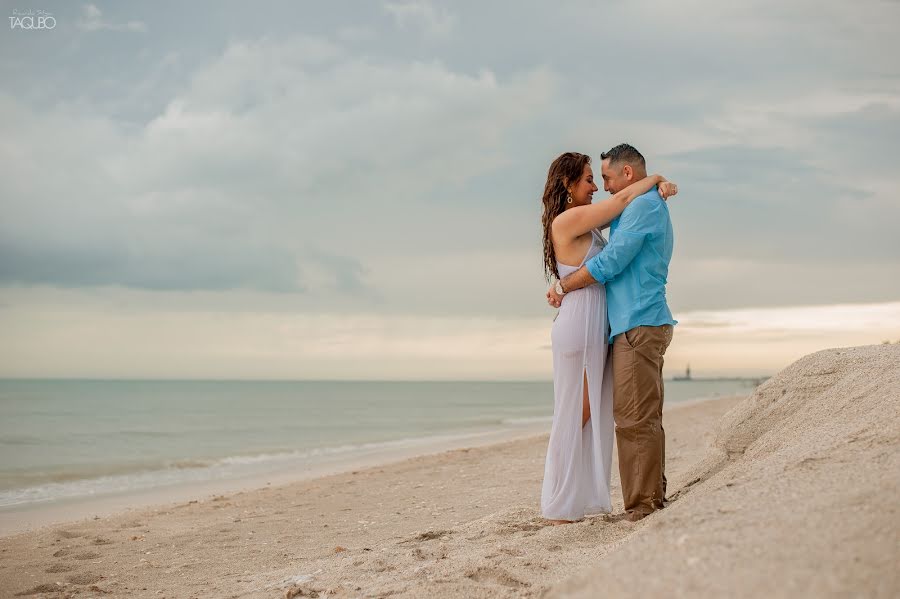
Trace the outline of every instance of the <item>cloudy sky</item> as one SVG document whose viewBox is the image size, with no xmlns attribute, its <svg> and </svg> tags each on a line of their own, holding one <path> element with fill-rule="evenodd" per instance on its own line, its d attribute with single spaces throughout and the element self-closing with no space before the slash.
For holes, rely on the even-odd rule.
<svg viewBox="0 0 900 599">
<path fill-rule="evenodd" d="M 669 203 L 677 238 L 669 285 L 670 304 L 680 322 L 666 364 L 670 375 L 690 363 L 698 375 L 769 374 L 817 348 L 900 340 L 900 44 L 894 30 L 900 19 L 898 1 L 694 1 L 447 2 L 397 0 L 378 2 L 31 2 L 3 3 L 4 17 L 43 9 L 56 20 L 53 30 L 1 26 L 0 61 L 0 377 L 547 379 L 550 373 L 549 333 L 553 311 L 544 304 L 540 241 L 540 197 L 549 162 L 563 150 L 599 153 L 626 140 L 645 152 L 650 168 L 678 182 L 681 193 Z"/>
</svg>

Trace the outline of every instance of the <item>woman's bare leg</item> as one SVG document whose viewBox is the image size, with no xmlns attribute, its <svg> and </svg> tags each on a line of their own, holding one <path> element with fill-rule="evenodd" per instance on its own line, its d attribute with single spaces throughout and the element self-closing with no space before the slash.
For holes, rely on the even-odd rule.
<svg viewBox="0 0 900 599">
<path fill-rule="evenodd" d="M 583 394 L 582 428 L 583 428 L 590 418 L 591 413 L 590 412 L 589 393 L 587 377 L 585 371 L 584 375 Z"/>
</svg>

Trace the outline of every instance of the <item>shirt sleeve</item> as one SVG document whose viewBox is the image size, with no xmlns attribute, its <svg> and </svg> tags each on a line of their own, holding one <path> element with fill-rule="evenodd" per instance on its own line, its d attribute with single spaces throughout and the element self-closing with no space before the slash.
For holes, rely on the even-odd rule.
<svg viewBox="0 0 900 599">
<path fill-rule="evenodd" d="M 640 251 L 645 241 L 653 232 L 658 220 L 659 205 L 652 198 L 637 198 L 622 214 L 618 226 L 611 236 L 610 241 L 599 254 L 587 261 L 586 267 L 596 281 L 603 284 L 613 279 L 626 269 Z"/>
</svg>

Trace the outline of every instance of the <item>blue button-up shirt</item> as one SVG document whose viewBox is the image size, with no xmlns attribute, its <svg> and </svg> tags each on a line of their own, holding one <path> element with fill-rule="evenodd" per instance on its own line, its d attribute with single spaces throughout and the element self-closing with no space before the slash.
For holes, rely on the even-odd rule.
<svg viewBox="0 0 900 599">
<path fill-rule="evenodd" d="M 599 254 L 587 261 L 586 266 L 596 281 L 606 286 L 607 302 L 611 344 L 615 336 L 638 326 L 657 326 L 676 323 L 667 305 L 665 293 L 669 264 L 673 250 L 674 234 L 667 205 L 655 188 L 633 200 L 620 216 L 611 223 L 609 242 Z"/>
</svg>

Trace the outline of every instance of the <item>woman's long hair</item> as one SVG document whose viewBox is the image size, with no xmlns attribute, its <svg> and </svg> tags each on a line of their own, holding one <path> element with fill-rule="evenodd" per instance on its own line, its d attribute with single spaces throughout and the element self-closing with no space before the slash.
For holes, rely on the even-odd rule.
<svg viewBox="0 0 900 599">
<path fill-rule="evenodd" d="M 574 152 L 567 152 L 555 159 L 550 166 L 543 194 L 543 212 L 542 216 L 544 265 L 545 277 L 548 282 L 552 277 L 559 278 L 554 249 L 551 239 L 551 225 L 554 219 L 565 210 L 568 194 L 566 183 L 572 184 L 580 180 L 586 165 L 590 164 L 591 159 L 588 155 Z"/>
</svg>

